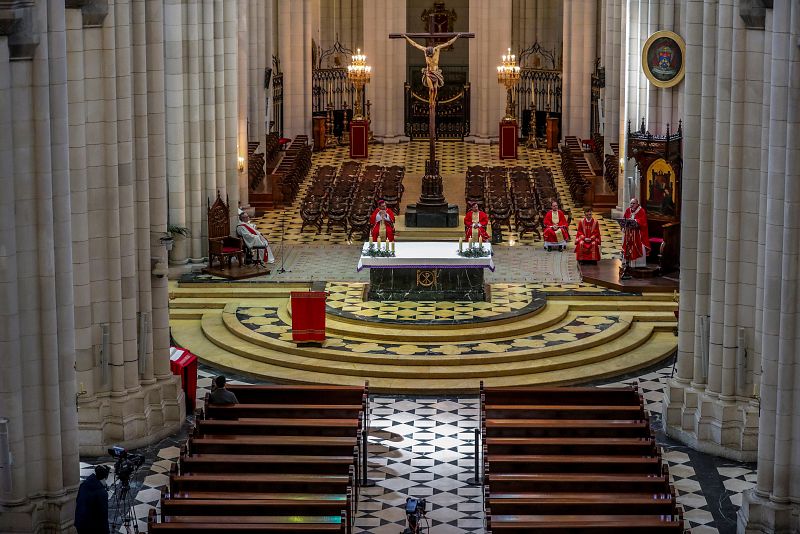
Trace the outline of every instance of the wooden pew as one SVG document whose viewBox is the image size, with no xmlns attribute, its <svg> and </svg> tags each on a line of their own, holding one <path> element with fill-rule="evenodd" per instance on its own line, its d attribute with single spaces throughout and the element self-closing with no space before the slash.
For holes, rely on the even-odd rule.
<svg viewBox="0 0 800 534">
<path fill-rule="evenodd" d="M 549 405 L 524 404 L 514 405 L 488 404 L 483 407 L 485 418 L 515 419 L 532 419 L 536 418 L 547 419 L 641 419 L 646 416 L 643 405 Z"/>
<path fill-rule="evenodd" d="M 364 408 L 362 404 L 319 404 L 265 403 L 217 405 L 207 403 L 200 419 L 278 418 L 296 418 L 300 419 L 317 418 L 358 418 L 360 413 Z"/>
<path fill-rule="evenodd" d="M 645 438 L 650 436 L 650 430 L 648 420 L 582 420 L 553 419 L 485 419 L 487 437 L 608 437 Z"/>
<path fill-rule="evenodd" d="M 601 533 L 634 532 L 683 533 L 683 519 L 680 514 L 672 515 L 557 515 L 493 515 L 487 509 L 487 523 L 489 533 L 526 534 L 533 532 L 560 532 L 596 534 Z"/>
<path fill-rule="evenodd" d="M 495 473 L 487 472 L 488 484 L 492 492 L 600 492 L 649 493 L 670 493 L 669 478 L 666 474 L 657 475 L 643 474 L 610 474 L 606 473 L 590 474 L 583 473 L 573 474 L 543 473 Z"/>
<path fill-rule="evenodd" d="M 260 493 L 273 492 L 279 488 L 281 492 L 294 493 L 336 493 L 345 494 L 353 482 L 353 474 L 349 475 L 292 474 L 278 473 L 222 473 L 182 474 L 171 473 L 169 487 L 172 494 L 201 491 Z"/>
<path fill-rule="evenodd" d="M 563 404 L 570 405 L 622 405 L 641 402 L 641 396 L 635 388 L 558 387 L 509 387 L 507 388 L 494 388 L 482 389 L 481 393 L 483 404 L 507 405 L 526 404 L 549 405 Z"/>
<path fill-rule="evenodd" d="M 561 437 L 523 438 L 507 438 L 494 437 L 483 439 L 485 457 L 497 454 L 570 454 L 584 455 L 589 454 L 618 455 L 636 455 L 647 456 L 656 454 L 657 450 L 654 437 L 620 438 L 565 438 Z"/>
<path fill-rule="evenodd" d="M 623 473 L 660 474 L 662 464 L 660 456 L 603 456 L 595 455 L 591 456 L 573 455 L 493 455 L 485 461 L 487 472 L 491 464 L 491 470 L 501 473 L 607 473 L 615 474 Z"/>
<path fill-rule="evenodd" d="M 179 472 L 196 474 L 203 473 L 298 473 L 339 474 L 347 472 L 349 465 L 356 466 L 357 455 L 343 456 L 266 455 L 212 454 L 195 454 L 193 455 L 182 455 L 179 460 Z"/>
<path fill-rule="evenodd" d="M 222 454 L 290 454 L 313 455 L 343 455 L 352 453 L 357 444 L 357 438 L 349 436 L 286 436 L 282 435 L 270 436 L 206 435 L 202 437 L 190 438 L 188 442 L 189 453 Z"/>
<path fill-rule="evenodd" d="M 342 510 L 347 510 L 351 507 L 348 496 L 340 494 L 286 494 L 276 493 L 266 498 L 242 498 L 237 494 L 208 492 L 208 498 L 164 498 L 161 502 L 161 517 L 185 515 L 198 516 L 216 516 L 279 515 L 283 514 L 296 515 L 333 515 L 340 514 Z"/>
<path fill-rule="evenodd" d="M 247 532 L 251 534 L 290 534 L 299 533 L 335 532 L 345 534 L 349 532 L 347 519 L 344 515 L 318 516 L 305 515 L 301 516 L 282 515 L 278 516 L 226 516 L 224 521 L 218 520 L 214 521 L 202 516 L 169 516 L 165 522 L 157 522 L 155 510 L 151 510 L 148 520 L 148 532 Z"/>
<path fill-rule="evenodd" d="M 551 515 L 566 514 L 571 515 L 579 513 L 592 514 L 602 514 L 614 509 L 615 513 L 638 515 L 661 514 L 667 515 L 674 512 L 676 504 L 675 496 L 671 494 L 601 493 L 576 492 L 572 493 L 533 492 L 511 493 L 492 493 L 486 487 L 485 502 L 491 502 L 491 513 L 506 515 L 522 514 Z"/>
<path fill-rule="evenodd" d="M 231 434 L 242 435 L 284 435 L 307 436 L 356 436 L 360 428 L 360 418 L 338 419 L 318 419 L 312 418 L 304 419 L 282 418 L 243 418 L 236 420 L 201 420 L 196 422 L 196 436 Z"/>
<path fill-rule="evenodd" d="M 227 389 L 235 393 L 240 403 L 251 404 L 309 404 L 311 400 L 329 405 L 334 404 L 360 404 L 364 402 L 367 391 L 365 387 L 337 386 L 293 385 L 236 385 L 228 384 Z"/>
</svg>

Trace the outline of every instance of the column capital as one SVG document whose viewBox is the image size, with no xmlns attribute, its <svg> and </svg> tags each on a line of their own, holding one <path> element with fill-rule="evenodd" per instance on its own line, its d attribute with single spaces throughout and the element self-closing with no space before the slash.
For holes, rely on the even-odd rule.
<svg viewBox="0 0 800 534">
<path fill-rule="evenodd" d="M 8 36 L 9 55 L 11 60 L 31 60 L 40 41 L 38 26 L 35 16 L 35 2 L 31 0 L 0 0 L 0 35 Z"/>
</svg>

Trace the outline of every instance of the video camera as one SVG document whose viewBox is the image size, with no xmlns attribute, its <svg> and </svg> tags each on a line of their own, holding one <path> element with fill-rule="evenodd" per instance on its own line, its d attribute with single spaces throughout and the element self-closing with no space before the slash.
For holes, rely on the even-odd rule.
<svg viewBox="0 0 800 534">
<path fill-rule="evenodd" d="M 114 446 L 108 449 L 108 452 L 116 461 L 114 468 L 116 478 L 124 485 L 128 483 L 133 472 L 142 466 L 145 460 L 144 456 L 140 454 L 130 453 L 124 448 L 119 446 Z"/>
<path fill-rule="evenodd" d="M 417 499 L 409 496 L 406 500 L 405 509 L 407 518 L 408 528 L 403 532 L 410 534 L 416 534 L 419 532 L 420 524 L 422 518 L 425 517 L 427 504 L 425 499 Z"/>
</svg>

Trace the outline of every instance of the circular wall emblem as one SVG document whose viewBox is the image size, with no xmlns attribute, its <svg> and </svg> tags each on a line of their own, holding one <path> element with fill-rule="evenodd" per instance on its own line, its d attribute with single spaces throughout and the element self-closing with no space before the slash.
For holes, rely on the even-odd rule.
<svg viewBox="0 0 800 534">
<path fill-rule="evenodd" d="M 658 31 L 651 35 L 644 45 L 642 53 L 642 67 L 647 77 L 653 85 L 664 88 L 676 86 L 683 78 L 685 67 L 685 42 L 679 35 L 670 31 Z"/>
</svg>

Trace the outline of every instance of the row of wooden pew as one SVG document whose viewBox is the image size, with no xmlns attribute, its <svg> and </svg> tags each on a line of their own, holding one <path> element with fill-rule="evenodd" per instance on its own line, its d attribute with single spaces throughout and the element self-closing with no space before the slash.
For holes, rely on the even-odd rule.
<svg viewBox="0 0 800 534">
<path fill-rule="evenodd" d="M 588 163 L 584 157 L 582 145 L 578 138 L 573 136 L 567 136 L 561 150 L 562 166 L 562 172 L 573 199 L 577 204 L 582 205 L 584 202 L 584 196 L 589 192 L 593 185 L 594 175 Z"/>
<path fill-rule="evenodd" d="M 482 388 L 480 402 L 484 468 L 485 509 L 488 533 L 572 532 L 587 533 L 635 532 L 684 533 L 682 512 L 677 505 L 674 488 L 670 485 L 668 473 L 652 434 L 641 396 L 635 388 Z"/>
<path fill-rule="evenodd" d="M 325 386 L 252 386 L 228 385 L 228 389 L 237 396 L 239 403 L 232 405 L 206 405 L 198 414 L 191 436 L 182 448 L 179 460 L 170 470 L 169 487 L 162 492 L 160 516 L 153 510 L 148 518 L 149 532 L 245 531 L 251 533 L 328 532 L 351 533 L 357 505 L 360 485 L 359 468 L 365 466 L 364 433 L 368 430 L 367 387 Z"/>
</svg>

